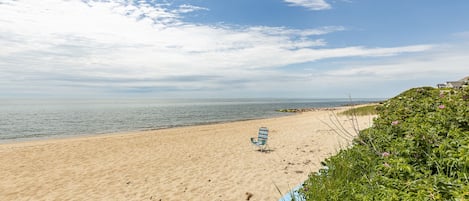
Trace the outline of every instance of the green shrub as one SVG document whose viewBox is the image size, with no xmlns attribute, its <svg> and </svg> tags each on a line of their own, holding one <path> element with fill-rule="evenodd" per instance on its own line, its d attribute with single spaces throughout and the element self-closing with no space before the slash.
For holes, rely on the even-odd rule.
<svg viewBox="0 0 469 201">
<path fill-rule="evenodd" d="M 300 192 L 305 196 L 306 200 L 469 200 L 469 89 L 440 91 L 429 87 L 408 90 L 385 102 L 376 108 L 378 115 L 371 128 L 361 131 L 355 140 L 352 148 L 341 151 L 336 155 L 325 160 L 324 165 L 330 168 L 310 175 Z"/>
</svg>

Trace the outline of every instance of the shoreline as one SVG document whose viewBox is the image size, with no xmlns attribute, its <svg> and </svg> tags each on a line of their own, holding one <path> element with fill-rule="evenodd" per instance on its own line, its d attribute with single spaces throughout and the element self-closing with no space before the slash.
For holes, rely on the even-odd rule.
<svg viewBox="0 0 469 201">
<path fill-rule="evenodd" d="M 115 135 L 136 133 L 143 132 L 148 132 L 161 130 L 168 129 L 197 126 L 210 125 L 238 122 L 257 120 L 276 118 L 289 116 L 296 115 L 306 112 L 323 111 L 335 111 L 351 107 L 346 105 L 343 106 L 331 107 L 305 108 L 291 109 L 280 109 L 276 111 L 282 114 L 281 115 L 268 117 L 243 119 L 224 121 L 213 122 L 199 123 L 179 125 L 169 126 L 158 128 L 153 128 L 138 130 L 121 131 L 105 132 L 94 133 L 69 135 L 65 134 L 59 135 L 45 135 L 41 137 L 28 137 L 24 138 L 4 139 L 0 139 L 0 146 L 4 144 L 25 143 L 23 142 L 39 141 L 56 140 L 65 139 L 82 138 L 105 135 Z M 351 106 L 366 106 L 372 103 L 365 103 L 363 104 L 357 104 Z M 284 110 L 296 110 L 292 112 L 290 111 L 281 111 Z"/>
<path fill-rule="evenodd" d="M 124 135 L 128 134 L 146 132 L 157 131 L 161 130 L 178 128 L 189 127 L 221 124 L 228 123 L 248 121 L 266 119 L 275 118 L 293 115 L 297 115 L 294 113 L 286 114 L 278 116 L 270 117 L 259 118 L 245 119 L 226 121 L 199 123 L 179 125 L 169 126 L 158 128 L 153 128 L 138 130 L 121 131 L 109 132 L 102 132 L 97 133 L 85 134 L 65 135 L 67 134 L 59 135 L 54 135 L 39 137 L 13 138 L 15 139 L 0 139 L 0 146 L 4 144 L 10 144 L 28 142 L 36 141 L 59 140 L 63 139 L 84 138 L 96 136 L 115 135 Z"/>
<path fill-rule="evenodd" d="M 76 137 L 61 139 L 29 141 L 20 143 L 0 144 L 0 170 L 2 178 L 0 186 L 4 193 L 0 193 L 0 200 L 82 200 L 87 199 L 104 200 L 246 200 L 246 192 L 253 195 L 251 200 L 278 200 L 282 195 L 277 191 L 276 186 L 284 193 L 305 180 L 310 172 L 316 171 L 320 166 L 320 161 L 334 153 L 348 142 L 338 136 L 320 121 L 328 119 L 329 111 L 315 111 L 279 117 L 223 123 L 173 128 L 139 132 L 128 132 Z M 249 141 L 249 137 L 257 137 L 257 131 L 262 125 L 269 128 L 269 144 L 270 152 L 263 153 L 256 151 Z M 364 127 L 369 126 L 370 117 L 359 117 L 360 125 Z M 341 118 L 342 123 L 348 127 L 347 118 Z"/>
<path fill-rule="evenodd" d="M 186 126 L 200 125 L 266 118 L 289 115 L 276 112 L 280 108 L 315 108 L 341 106 L 350 102 L 342 99 L 332 99 L 216 99 L 176 100 L 172 102 L 160 100 L 137 99 L 133 100 L 126 99 L 118 100 L 85 99 L 81 100 L 34 100 L 19 99 L 15 101 L 2 101 L 2 109 L 5 113 L 2 118 L 5 122 L 0 132 L 0 143 L 47 139 L 74 136 L 85 136 L 99 134 L 140 131 Z M 377 99 L 359 99 L 357 102 L 369 102 Z"/>
<path fill-rule="evenodd" d="M 270 119 L 299 115 L 301 113 L 291 113 L 280 116 L 260 118 L 248 119 L 237 120 L 229 121 L 211 122 L 203 123 L 198 123 L 186 125 L 181 125 L 158 128 L 142 130 L 122 131 L 112 132 L 108 132 L 89 134 L 67 135 L 63 135 L 49 136 L 33 138 L 18 138 L 14 139 L 0 140 L 0 147 L 3 145 L 10 145 L 27 143 L 42 142 L 46 143 L 49 141 L 57 141 L 78 140 L 90 138 L 94 138 L 109 137 L 125 135 L 142 134 L 155 132 L 172 129 L 186 128 L 202 126 L 206 126 L 232 123 L 250 121 Z"/>
</svg>

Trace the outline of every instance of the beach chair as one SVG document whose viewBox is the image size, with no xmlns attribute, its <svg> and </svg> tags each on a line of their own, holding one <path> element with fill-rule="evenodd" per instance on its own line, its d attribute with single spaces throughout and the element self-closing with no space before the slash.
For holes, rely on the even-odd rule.
<svg viewBox="0 0 469 201">
<path fill-rule="evenodd" d="M 251 138 L 251 143 L 256 146 L 260 148 L 258 149 L 263 152 L 264 151 L 266 150 L 267 146 L 268 132 L 268 128 L 264 127 L 260 127 L 259 130 L 257 141 L 255 138 Z"/>
</svg>

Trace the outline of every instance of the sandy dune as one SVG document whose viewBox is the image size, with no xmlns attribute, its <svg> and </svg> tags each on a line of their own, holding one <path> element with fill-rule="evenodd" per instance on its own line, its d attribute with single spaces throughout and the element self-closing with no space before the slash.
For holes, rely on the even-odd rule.
<svg viewBox="0 0 469 201">
<path fill-rule="evenodd" d="M 49 140 L 4 144 L 0 145 L 0 200 L 158 200 L 183 200 L 246 200 L 248 193 L 252 194 L 251 201 L 261 200 L 271 201 L 280 199 L 281 195 L 277 190 L 276 186 L 284 193 L 306 179 L 309 172 L 319 170 L 320 161 L 348 143 L 333 132 L 323 121 L 328 122 L 331 111 L 315 111 L 285 117 L 168 129 L 144 132 L 105 135 L 67 139 Z M 271 151 L 266 153 L 257 152 L 248 139 L 256 136 L 260 126 L 267 126 L 270 130 L 269 143 Z M 371 125 L 371 117 L 360 117 L 360 127 L 364 128 Z M 340 121 L 352 130 L 349 121 L 343 116 Z"/>
</svg>

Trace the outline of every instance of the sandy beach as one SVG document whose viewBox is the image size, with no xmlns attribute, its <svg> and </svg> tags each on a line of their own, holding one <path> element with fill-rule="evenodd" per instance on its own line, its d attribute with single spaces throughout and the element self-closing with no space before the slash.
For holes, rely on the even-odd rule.
<svg viewBox="0 0 469 201">
<path fill-rule="evenodd" d="M 284 193 L 304 181 L 310 172 L 320 169 L 320 161 L 347 145 L 347 141 L 337 135 L 325 122 L 330 122 L 331 111 L 313 111 L 284 117 L 167 129 L 141 132 L 114 134 L 62 139 L 54 139 L 4 144 L 0 145 L 0 200 L 155 200 L 159 201 L 210 200 L 247 200 L 247 194 L 252 194 L 249 200 L 256 201 L 260 200 L 271 201 L 277 200 L 282 196 L 278 191 L 276 186 Z M 262 125 L 269 128 L 269 152 L 259 152 L 250 142 L 250 137 L 257 137 L 257 131 Z M 361 130 L 371 125 L 371 115 L 358 118 Z M 353 133 L 350 121 L 344 115 L 339 120 Z"/>
</svg>

